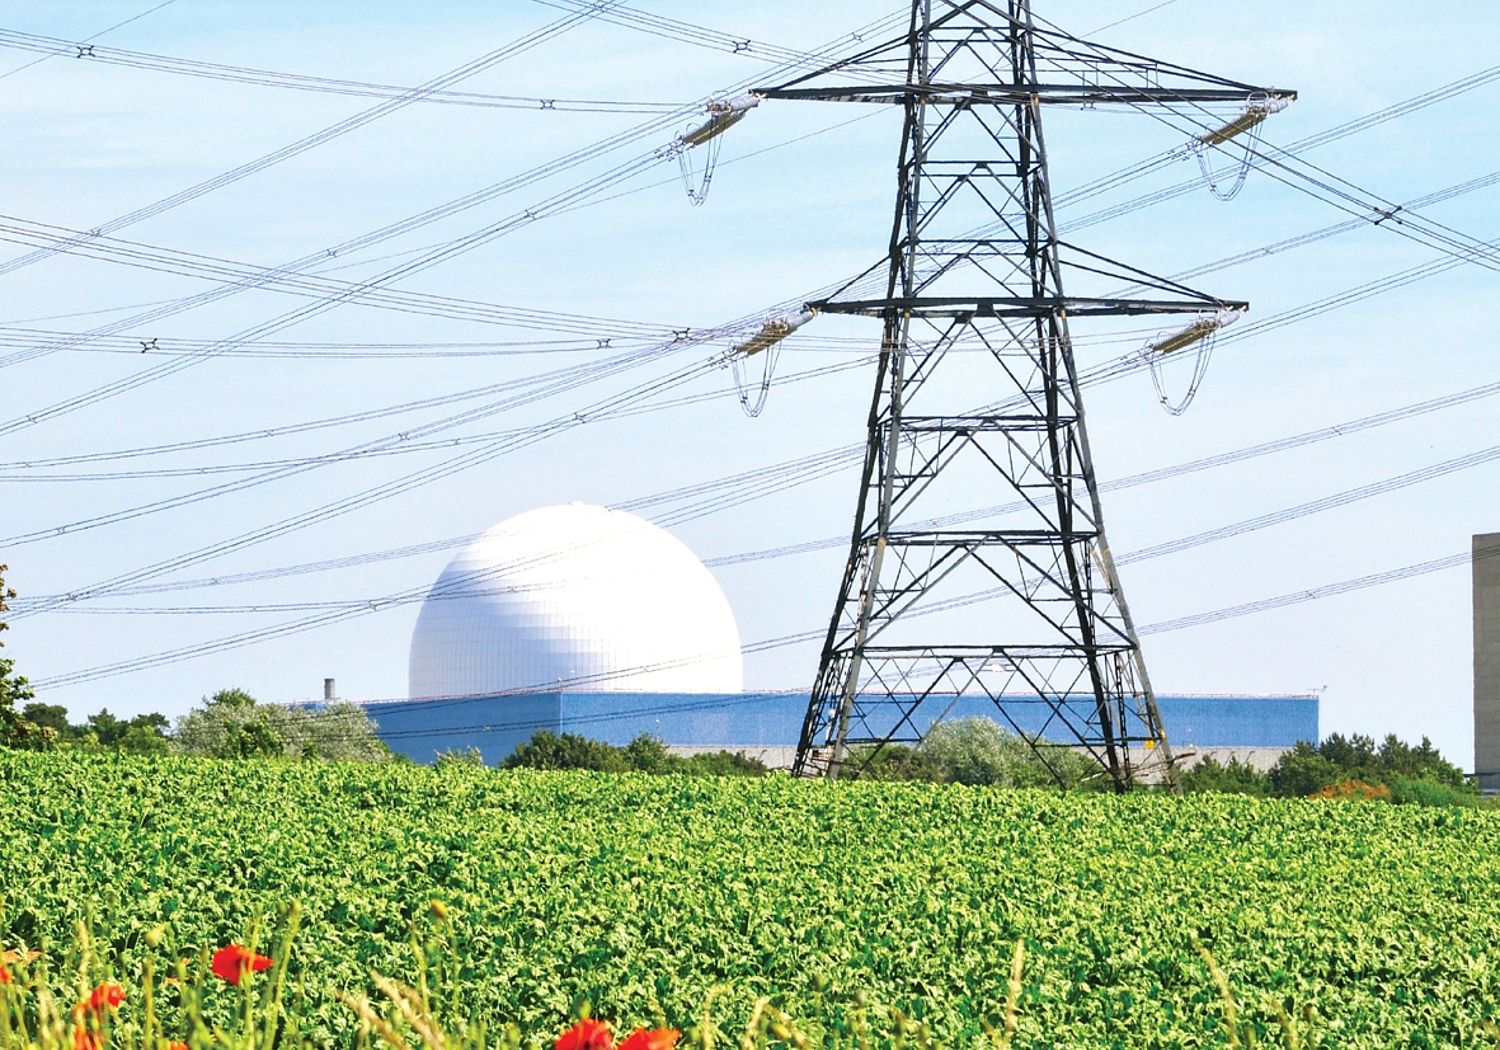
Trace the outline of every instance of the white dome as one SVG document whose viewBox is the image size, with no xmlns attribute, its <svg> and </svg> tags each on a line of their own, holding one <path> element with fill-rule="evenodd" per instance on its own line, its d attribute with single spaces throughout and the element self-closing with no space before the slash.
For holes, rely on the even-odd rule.
<svg viewBox="0 0 1500 1050">
<path fill-rule="evenodd" d="M 494 527 L 452 559 L 426 598 L 414 629 L 409 660 L 409 696 L 421 698 L 545 691 L 738 692 L 744 687 L 740 639 L 729 604 L 711 574 L 685 545 L 652 523 L 625 512 L 577 503 L 525 512 Z"/>
</svg>

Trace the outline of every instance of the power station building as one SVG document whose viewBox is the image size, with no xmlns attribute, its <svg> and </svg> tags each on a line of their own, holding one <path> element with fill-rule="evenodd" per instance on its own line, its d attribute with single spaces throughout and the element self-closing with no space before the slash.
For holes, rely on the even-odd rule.
<svg viewBox="0 0 1500 1050">
<path fill-rule="evenodd" d="M 475 747 L 489 764 L 498 763 L 539 730 L 581 735 L 619 745 L 647 733 L 679 751 L 740 750 L 773 766 L 790 766 L 809 702 L 806 692 L 743 692 L 740 637 L 729 604 L 711 574 L 687 547 L 659 527 L 623 511 L 572 503 L 531 511 L 501 522 L 456 556 L 433 585 L 419 615 L 410 647 L 408 700 L 363 705 L 390 747 L 418 761 L 430 761 L 441 752 Z M 1265 768 L 1298 740 L 1318 740 L 1318 698 L 1310 696 L 1158 696 L 1163 722 L 1177 751 L 1241 757 Z M 923 732 L 934 719 L 997 715 L 994 704 L 980 695 L 927 706 Z M 1015 731 L 1046 735 L 1049 709 L 1041 703 L 1009 707 Z"/>
<path fill-rule="evenodd" d="M 487 764 L 497 764 L 538 730 L 575 734 L 622 746 L 641 734 L 655 736 L 679 753 L 722 750 L 742 751 L 774 768 L 790 768 L 808 703 L 808 692 L 695 693 L 564 692 L 399 701 L 364 705 L 389 747 L 419 762 L 431 762 L 442 751 L 477 748 Z M 1298 740 L 1318 740 L 1318 697 L 1314 695 L 1254 696 L 1158 696 L 1157 701 L 1174 749 L 1188 761 L 1210 754 L 1224 762 L 1233 756 L 1265 769 Z M 985 697 L 959 698 L 945 714 L 948 719 L 977 715 L 996 718 L 996 709 Z M 1042 733 L 1047 713 L 1038 707 L 1031 718 L 1017 715 L 1020 730 Z M 923 730 L 948 704 L 934 705 Z"/>
<path fill-rule="evenodd" d="M 1471 555 L 1473 618 L 1475 759 L 1474 768 L 1478 785 L 1484 791 L 1500 791 L 1500 533 L 1474 535 Z"/>
</svg>

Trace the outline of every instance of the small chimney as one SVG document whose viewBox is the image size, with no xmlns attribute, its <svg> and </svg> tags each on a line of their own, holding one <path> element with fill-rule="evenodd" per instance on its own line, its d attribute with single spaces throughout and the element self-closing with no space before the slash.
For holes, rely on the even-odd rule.
<svg viewBox="0 0 1500 1050">
<path fill-rule="evenodd" d="M 325 702 L 331 702 L 336 698 L 335 678 L 325 678 L 323 681 L 323 697 Z"/>
</svg>

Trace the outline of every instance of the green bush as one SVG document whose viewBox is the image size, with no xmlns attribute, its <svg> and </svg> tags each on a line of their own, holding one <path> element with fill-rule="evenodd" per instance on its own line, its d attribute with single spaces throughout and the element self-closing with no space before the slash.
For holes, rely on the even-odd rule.
<svg viewBox="0 0 1500 1050">
<path fill-rule="evenodd" d="M 603 772 L 643 772 L 653 774 L 670 774 L 724 776 L 763 775 L 767 770 L 764 764 L 743 754 L 724 751 L 700 753 L 687 757 L 672 754 L 661 740 L 646 734 L 638 736 L 623 748 L 573 734 L 558 734 L 542 729 L 519 747 L 501 764 L 506 769 L 524 768 L 557 770 L 579 769 Z"/>
<path fill-rule="evenodd" d="M 1445 760 L 1426 736 L 1414 747 L 1388 734 L 1378 747 L 1370 736 L 1332 734 L 1318 746 L 1302 740 L 1280 758 L 1268 775 L 1273 794 L 1284 797 L 1308 797 L 1350 780 L 1388 787 L 1391 802 L 1425 805 L 1476 805 L 1478 796 L 1460 769 Z"/>
<path fill-rule="evenodd" d="M 1273 794 L 1283 797 L 1305 797 L 1348 778 L 1359 770 L 1355 767 L 1342 767 L 1323 755 L 1316 746 L 1306 741 L 1300 741 L 1282 756 L 1268 773 Z"/>
<path fill-rule="evenodd" d="M 909 780 L 1012 787 L 1045 787 L 1088 788 L 1107 784 L 1100 765 L 1090 757 L 1067 747 L 1045 744 L 1035 748 L 1026 738 L 1010 733 L 990 718 L 972 717 L 943 722 L 931 728 L 917 748 L 895 745 L 851 749 L 848 765 L 862 777 L 875 780 Z"/>
<path fill-rule="evenodd" d="M 916 781 L 937 783 L 943 780 L 939 770 L 934 767 L 920 750 L 898 744 L 889 744 L 878 748 L 866 746 L 851 749 L 846 764 L 851 771 L 858 770 L 860 778 L 880 781 Z"/>
<path fill-rule="evenodd" d="M 1204 792 L 1209 791 L 1240 794 L 1263 798 L 1271 792 L 1271 782 L 1268 776 L 1237 757 L 1232 757 L 1228 763 L 1220 763 L 1210 754 L 1182 773 L 1180 778 L 1183 789 L 1188 792 Z"/>
<path fill-rule="evenodd" d="M 606 743 L 573 734 L 556 734 L 547 730 L 537 732 L 503 761 L 502 768 L 509 769 L 525 768 L 547 770 L 590 770 L 604 772 L 625 772 L 631 769 L 621 750 Z"/>
<path fill-rule="evenodd" d="M 237 758 L 266 757 L 384 762 L 389 760 L 392 754 L 376 733 L 375 724 L 360 706 L 347 703 L 302 707 L 257 703 L 253 697 L 239 689 L 224 689 L 204 699 L 203 705 L 178 719 L 174 739 L 175 750 L 188 755 Z"/>
<path fill-rule="evenodd" d="M 629 768 L 638 771 L 656 774 L 672 772 L 675 762 L 682 761 L 669 753 L 665 745 L 660 739 L 642 733 L 623 749 L 623 756 Z"/>
<path fill-rule="evenodd" d="M 484 767 L 484 762 L 481 750 L 476 746 L 463 747 L 437 751 L 434 765 L 439 769 L 459 767 Z"/>
<path fill-rule="evenodd" d="M 764 763 L 743 753 L 720 750 L 721 751 L 700 753 L 684 758 L 674 756 L 680 765 L 675 771 L 692 776 L 763 776 L 769 771 Z"/>
<path fill-rule="evenodd" d="M 1430 779 L 1395 776 L 1386 781 L 1391 793 L 1391 801 L 1397 804 L 1407 804 L 1429 806 L 1454 806 L 1475 807 L 1479 804 L 1477 792 L 1467 785 L 1458 786 Z"/>
</svg>

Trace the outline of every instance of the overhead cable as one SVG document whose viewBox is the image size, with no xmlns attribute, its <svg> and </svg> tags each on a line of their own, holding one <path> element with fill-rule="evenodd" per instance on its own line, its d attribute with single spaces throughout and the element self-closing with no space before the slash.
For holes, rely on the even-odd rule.
<svg viewBox="0 0 1500 1050">
<path fill-rule="evenodd" d="M 681 102 L 651 102 L 506 95 L 438 89 L 424 90 L 410 87 L 250 68 L 99 46 L 85 48 L 72 41 L 0 28 L 0 47 L 38 53 L 48 57 L 66 57 L 104 64 L 228 82 L 348 96 L 396 99 L 412 96 L 422 103 L 559 112 L 644 114 L 683 108 Z"/>
<path fill-rule="evenodd" d="M 273 166 L 382 118 L 420 100 L 426 95 L 462 81 L 529 50 L 546 40 L 579 26 L 623 0 L 593 0 L 579 5 L 579 10 L 388 100 L 251 161 L 169 196 L 93 227 L 91 233 L 103 235 L 147 219 Z M 50 257 L 54 250 L 41 249 L 0 264 L 0 276 Z"/>
<path fill-rule="evenodd" d="M 176 2 L 176 0 L 160 0 L 162 1 L 149 8 L 82 39 L 81 43 L 87 43 L 148 16 Z M 44 55 L 39 58 L 0 74 L 0 79 L 4 79 L 47 61 L 52 55 Z"/>
</svg>

